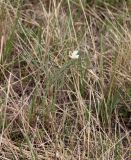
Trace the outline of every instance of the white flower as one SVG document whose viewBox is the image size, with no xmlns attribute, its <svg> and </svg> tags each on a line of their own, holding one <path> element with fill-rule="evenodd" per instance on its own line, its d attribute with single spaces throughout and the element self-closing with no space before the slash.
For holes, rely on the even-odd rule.
<svg viewBox="0 0 131 160">
<path fill-rule="evenodd" d="M 78 59 L 79 58 L 79 54 L 77 53 L 80 51 L 77 50 L 73 51 L 73 52 L 69 54 L 69 57 L 72 59 Z"/>
</svg>

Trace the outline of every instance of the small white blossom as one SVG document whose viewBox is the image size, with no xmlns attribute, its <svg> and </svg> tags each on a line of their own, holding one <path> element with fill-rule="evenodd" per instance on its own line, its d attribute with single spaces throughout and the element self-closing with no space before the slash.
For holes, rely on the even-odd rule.
<svg viewBox="0 0 131 160">
<path fill-rule="evenodd" d="M 78 59 L 79 58 L 79 54 L 77 53 L 80 51 L 77 50 L 73 51 L 73 52 L 69 54 L 69 57 L 72 59 Z"/>
</svg>

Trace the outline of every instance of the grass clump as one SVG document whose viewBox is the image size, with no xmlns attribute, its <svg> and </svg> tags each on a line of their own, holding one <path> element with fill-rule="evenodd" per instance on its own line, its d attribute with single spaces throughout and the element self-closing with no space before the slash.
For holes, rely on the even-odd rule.
<svg viewBox="0 0 131 160">
<path fill-rule="evenodd" d="M 131 42 L 130 35 L 131 35 L 130 26 L 130 12 L 125 2 L 117 8 L 104 2 L 102 8 L 95 3 L 93 7 L 87 7 L 82 0 L 77 1 L 40 1 L 35 3 L 35 1 L 7 1 L 3 0 L 0 4 L 5 8 L 0 14 L 0 18 L 2 22 L 0 26 L 1 30 L 0 67 L 0 147 L 0 159 L 16 159 L 45 160 L 49 159 L 74 160 L 98 159 L 103 160 L 108 159 L 117 160 L 130 159 L 130 118 L 131 92 L 130 88 L 131 84 L 131 78 L 130 74 L 131 64 L 130 46 Z M 74 51 L 78 51 L 79 57 L 71 59 L 70 56 Z"/>
</svg>

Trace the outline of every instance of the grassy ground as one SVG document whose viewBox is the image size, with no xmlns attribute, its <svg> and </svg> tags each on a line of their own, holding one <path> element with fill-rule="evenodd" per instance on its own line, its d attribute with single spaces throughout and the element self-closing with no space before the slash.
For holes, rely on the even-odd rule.
<svg viewBox="0 0 131 160">
<path fill-rule="evenodd" d="M 131 147 L 130 145 L 131 139 L 130 135 L 131 123 L 130 117 L 131 109 L 131 15 L 130 0 L 128 5 L 124 0 L 119 3 L 116 1 L 102 1 L 98 0 L 92 3 L 94 1 L 74 0 L 42 0 L 38 1 L 32 0 L 0 0 L 0 85 L 0 160 L 129 160 Z M 79 59 L 70 59 L 69 54 L 75 50 L 79 51 Z"/>
</svg>

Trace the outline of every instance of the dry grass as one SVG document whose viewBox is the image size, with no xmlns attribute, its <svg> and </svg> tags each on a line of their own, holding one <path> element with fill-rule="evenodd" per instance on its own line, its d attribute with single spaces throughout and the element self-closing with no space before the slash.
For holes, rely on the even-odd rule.
<svg viewBox="0 0 131 160">
<path fill-rule="evenodd" d="M 130 131 L 131 123 L 130 119 L 131 105 L 131 30 L 130 11 L 125 2 L 118 9 L 107 4 L 102 7 L 94 4 L 92 7 L 86 6 L 86 2 L 81 0 L 77 1 L 70 0 L 62 1 L 53 0 L 51 1 L 42 0 L 38 2 L 32 1 L 15 1 L 2 0 L 0 3 L 0 31 L 0 106 L 0 160 L 7 160 L 67 160 L 129 160 L 131 147 L 130 144 Z M 75 50 L 79 50 L 79 59 L 74 60 L 69 58 L 69 53 Z"/>
</svg>

